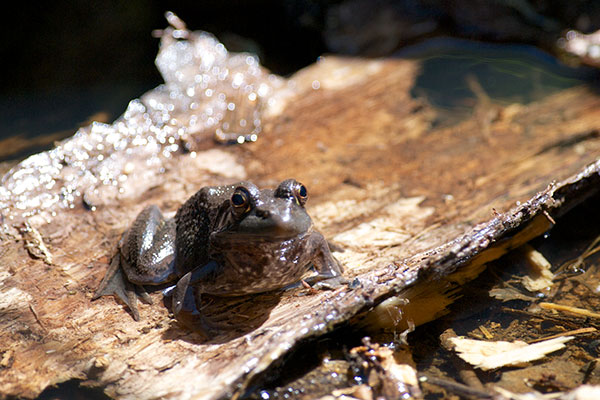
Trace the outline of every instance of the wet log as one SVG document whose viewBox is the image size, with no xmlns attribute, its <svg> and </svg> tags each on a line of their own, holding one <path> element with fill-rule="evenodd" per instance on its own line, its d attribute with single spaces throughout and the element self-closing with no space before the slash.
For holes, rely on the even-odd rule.
<svg viewBox="0 0 600 400">
<path fill-rule="evenodd" d="M 386 299 L 401 294 L 421 280 L 439 280 L 479 259 L 479 265 L 551 228 L 555 217 L 592 195 L 600 189 L 600 98 L 585 86 L 568 89 L 531 104 L 497 107 L 493 118 L 480 118 L 476 115 L 448 128 L 432 124 L 436 109 L 411 95 L 420 63 L 401 59 L 365 60 L 328 57 L 294 76 L 298 90 L 280 111 L 264 118 L 261 136 L 255 143 L 227 147 L 201 142 L 194 152 L 173 153 L 161 174 L 148 181 L 131 181 L 128 197 L 96 195 L 70 209 L 58 208 L 51 215 L 4 219 L 0 249 L 0 394 L 33 398 L 50 385 L 75 378 L 103 388 L 111 397 L 127 399 L 165 397 L 215 399 L 238 396 L 258 376 L 300 341 L 320 336 L 347 321 L 361 316 Z M 173 211 L 201 186 L 249 179 L 261 186 L 271 186 L 290 176 L 302 181 L 310 190 L 309 210 L 317 226 L 341 251 L 335 252 L 352 284 L 332 291 L 313 291 L 303 287 L 241 299 L 227 306 L 225 318 L 237 320 L 236 327 L 210 337 L 191 330 L 171 318 L 159 291 L 151 294 L 155 304 L 140 306 L 141 321 L 134 321 L 123 306 L 111 298 L 90 301 L 123 231 L 144 206 L 157 203 L 164 211 Z"/>
</svg>

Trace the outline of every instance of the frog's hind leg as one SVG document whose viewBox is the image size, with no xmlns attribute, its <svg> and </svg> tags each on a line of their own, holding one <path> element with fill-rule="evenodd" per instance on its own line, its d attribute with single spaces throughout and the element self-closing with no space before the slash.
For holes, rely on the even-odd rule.
<svg viewBox="0 0 600 400">
<path fill-rule="evenodd" d="M 140 318 L 137 306 L 137 296 L 145 303 L 152 304 L 152 300 L 145 290 L 144 285 L 160 285 L 171 281 L 175 278 L 174 267 L 174 248 L 175 224 L 173 220 L 165 219 L 157 206 L 148 206 L 140 212 L 130 227 L 123 234 L 119 242 L 118 251 L 112 259 L 108 271 L 95 294 L 94 299 L 104 295 L 114 295 L 123 301 L 129 308 L 135 320 Z"/>
<path fill-rule="evenodd" d="M 138 215 L 130 227 L 123 235 L 119 244 L 122 259 L 121 264 L 127 280 L 138 285 L 161 285 L 173 281 L 177 277 L 174 260 L 176 228 L 174 220 L 164 218 L 157 206 L 148 206 Z"/>
<path fill-rule="evenodd" d="M 113 257 L 107 272 L 91 300 L 99 299 L 99 297 L 107 295 L 113 295 L 117 297 L 127 305 L 131 311 L 134 320 L 139 321 L 140 317 L 139 312 L 137 307 L 136 290 L 135 286 L 124 277 L 122 268 L 121 267 L 121 256 L 119 250 Z M 147 293 L 144 291 L 140 296 L 143 301 L 151 301 Z"/>
</svg>

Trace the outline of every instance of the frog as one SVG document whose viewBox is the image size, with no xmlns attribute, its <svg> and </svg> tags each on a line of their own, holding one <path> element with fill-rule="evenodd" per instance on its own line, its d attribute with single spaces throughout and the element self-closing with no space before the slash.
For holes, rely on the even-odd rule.
<svg viewBox="0 0 600 400">
<path fill-rule="evenodd" d="M 189 289 L 199 297 L 203 294 L 222 297 L 241 296 L 279 290 L 300 282 L 324 288 L 336 287 L 344 282 L 342 264 L 333 256 L 328 242 L 315 227 L 305 207 L 308 197 L 306 186 L 294 179 L 285 179 L 274 189 L 260 189 L 250 181 L 242 181 L 231 185 L 202 187 L 180 207 L 172 218 L 166 218 L 156 205 L 147 206 L 140 212 L 127 230 L 123 233 L 105 276 L 92 298 L 113 294 L 126 304 L 135 320 L 141 320 L 136 300 L 153 303 L 145 288 L 171 284 L 171 310 L 177 318 Z M 306 277 L 312 268 L 317 272 Z"/>
</svg>

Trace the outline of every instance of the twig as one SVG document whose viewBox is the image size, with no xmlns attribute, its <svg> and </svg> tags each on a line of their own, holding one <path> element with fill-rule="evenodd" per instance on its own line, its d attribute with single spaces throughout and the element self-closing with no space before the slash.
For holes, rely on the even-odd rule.
<svg viewBox="0 0 600 400">
<path fill-rule="evenodd" d="M 34 316 L 34 317 L 37 322 L 46 333 L 48 331 L 44 324 L 42 322 L 38 315 L 38 314 L 33 305 L 34 304 L 29 303 L 29 306 L 30 310 Z"/>
<path fill-rule="evenodd" d="M 582 384 L 586 384 L 588 383 L 595 368 L 597 364 L 598 359 L 593 359 L 588 365 L 584 373 L 584 376 L 582 380 Z"/>
<path fill-rule="evenodd" d="M 585 309 L 558 304 L 554 303 L 542 302 L 538 304 L 542 309 L 551 310 L 564 311 L 583 316 L 593 318 L 600 318 L 600 313 L 596 313 Z"/>
<path fill-rule="evenodd" d="M 539 342 L 546 340 L 552 339 L 563 336 L 570 336 L 580 334 L 595 332 L 597 331 L 597 329 L 593 327 L 588 327 L 586 328 L 582 328 L 556 334 L 549 336 L 532 340 L 528 342 L 529 344 Z"/>
<path fill-rule="evenodd" d="M 478 328 L 483 334 L 486 338 L 486 339 L 490 340 L 493 339 L 493 335 L 489 332 L 485 326 L 481 325 Z"/>
<path fill-rule="evenodd" d="M 578 329 L 577 327 L 581 326 L 580 321 L 574 320 L 572 318 L 560 316 L 554 316 L 538 314 L 529 311 L 510 308 L 506 307 L 502 307 L 501 310 L 504 312 L 522 315 L 532 318 L 539 319 L 545 321 L 551 321 L 558 324 L 562 324 Z"/>
<path fill-rule="evenodd" d="M 582 265 L 585 259 L 599 251 L 600 251 L 600 246 L 596 246 L 600 243 L 600 236 L 597 236 L 581 255 L 564 263 L 555 271 L 555 275 L 557 275 L 561 272 L 567 268 L 571 268 L 575 269 Z"/>
<path fill-rule="evenodd" d="M 556 222 L 555 221 L 546 210 L 543 210 L 543 213 L 549 221 L 550 222 L 554 225 L 556 225 Z"/>
</svg>

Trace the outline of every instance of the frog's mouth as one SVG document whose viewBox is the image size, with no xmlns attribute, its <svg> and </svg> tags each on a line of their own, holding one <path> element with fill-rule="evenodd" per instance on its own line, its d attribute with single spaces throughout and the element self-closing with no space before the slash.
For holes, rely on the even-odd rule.
<svg viewBox="0 0 600 400">
<path fill-rule="evenodd" d="M 257 209 L 250 212 L 240 220 L 231 220 L 220 229 L 215 231 L 212 235 L 214 239 L 221 241 L 238 242 L 238 241 L 275 242 L 304 236 L 307 233 L 312 230 L 312 221 L 306 213 L 299 214 L 291 213 L 287 213 L 274 215 L 267 211 Z"/>
</svg>

